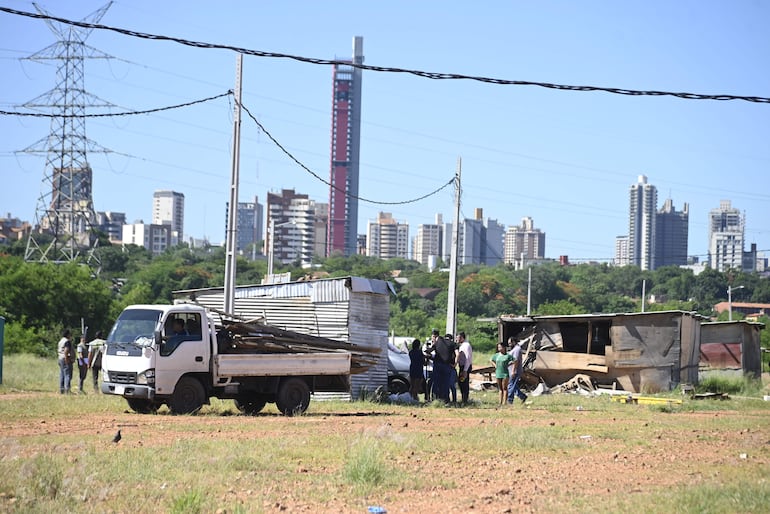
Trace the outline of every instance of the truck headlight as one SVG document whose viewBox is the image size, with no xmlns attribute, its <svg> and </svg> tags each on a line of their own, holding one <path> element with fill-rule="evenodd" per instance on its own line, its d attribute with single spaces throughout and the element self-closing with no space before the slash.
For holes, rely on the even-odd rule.
<svg viewBox="0 0 770 514">
<path fill-rule="evenodd" d="M 138 374 L 137 377 L 136 383 L 142 385 L 149 385 L 154 386 L 155 382 L 155 372 L 154 367 L 143 372 Z"/>
</svg>

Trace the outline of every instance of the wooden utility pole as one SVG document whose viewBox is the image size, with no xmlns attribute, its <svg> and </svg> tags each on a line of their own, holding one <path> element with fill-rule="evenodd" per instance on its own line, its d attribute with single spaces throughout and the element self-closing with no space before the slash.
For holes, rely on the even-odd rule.
<svg viewBox="0 0 770 514">
<path fill-rule="evenodd" d="M 231 178 L 226 245 L 225 280 L 224 287 L 224 299 L 223 312 L 234 315 L 234 296 L 236 268 L 237 226 L 239 170 L 240 148 L 241 103 L 242 95 L 241 91 L 242 77 L 242 54 L 238 53 L 236 60 L 236 79 L 234 95 L 235 99 L 234 112 L 234 123 Z"/>
<path fill-rule="evenodd" d="M 461 157 L 458 157 L 456 174 L 455 179 L 455 212 L 453 229 L 452 233 L 451 258 L 449 273 L 446 332 L 455 336 L 457 307 L 456 303 L 457 271 L 458 267 L 459 241 L 460 206 L 461 190 Z"/>
</svg>

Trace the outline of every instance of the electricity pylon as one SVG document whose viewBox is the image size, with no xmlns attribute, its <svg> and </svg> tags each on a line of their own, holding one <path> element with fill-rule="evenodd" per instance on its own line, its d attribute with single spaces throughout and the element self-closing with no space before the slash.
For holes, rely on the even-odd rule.
<svg viewBox="0 0 770 514">
<path fill-rule="evenodd" d="M 102 266 L 95 250 L 98 245 L 96 230 L 96 217 L 92 195 L 93 174 L 87 159 L 87 153 L 108 151 L 86 138 L 85 123 L 86 107 L 109 107 L 113 105 L 86 92 L 84 88 L 84 58 L 112 58 L 84 43 L 92 29 L 72 26 L 46 19 L 49 27 L 58 38 L 57 42 L 25 59 L 41 62 L 49 61 L 57 62 L 57 84 L 53 89 L 22 105 L 33 110 L 42 110 L 52 114 L 50 134 L 29 147 L 24 152 L 46 154 L 46 163 L 36 212 L 35 226 L 28 240 L 25 255 L 25 261 L 52 262 L 65 262 L 74 261 L 86 263 L 98 272 Z M 112 1 L 85 17 L 82 21 L 97 24 L 111 5 Z M 41 7 L 33 3 L 39 13 L 49 15 Z"/>
</svg>

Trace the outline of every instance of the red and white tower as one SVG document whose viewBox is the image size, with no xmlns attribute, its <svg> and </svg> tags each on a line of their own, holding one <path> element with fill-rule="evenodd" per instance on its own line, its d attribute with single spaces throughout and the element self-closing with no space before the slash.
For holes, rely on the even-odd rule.
<svg viewBox="0 0 770 514">
<path fill-rule="evenodd" d="M 338 254 L 347 256 L 356 254 L 358 211 L 361 102 L 362 69 L 350 64 L 336 64 L 333 68 L 332 120 L 329 211 L 327 256 Z M 363 53 L 363 37 L 357 35 L 353 40 L 353 60 L 348 62 L 354 64 L 362 64 L 364 60 Z"/>
</svg>

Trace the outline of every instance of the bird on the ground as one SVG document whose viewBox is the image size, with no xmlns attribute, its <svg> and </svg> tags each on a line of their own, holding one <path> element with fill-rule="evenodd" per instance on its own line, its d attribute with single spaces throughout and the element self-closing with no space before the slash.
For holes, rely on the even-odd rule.
<svg viewBox="0 0 770 514">
<path fill-rule="evenodd" d="M 114 436 L 112 440 L 113 443 L 117 443 L 122 439 L 121 432 L 119 429 L 116 434 Z"/>
</svg>

